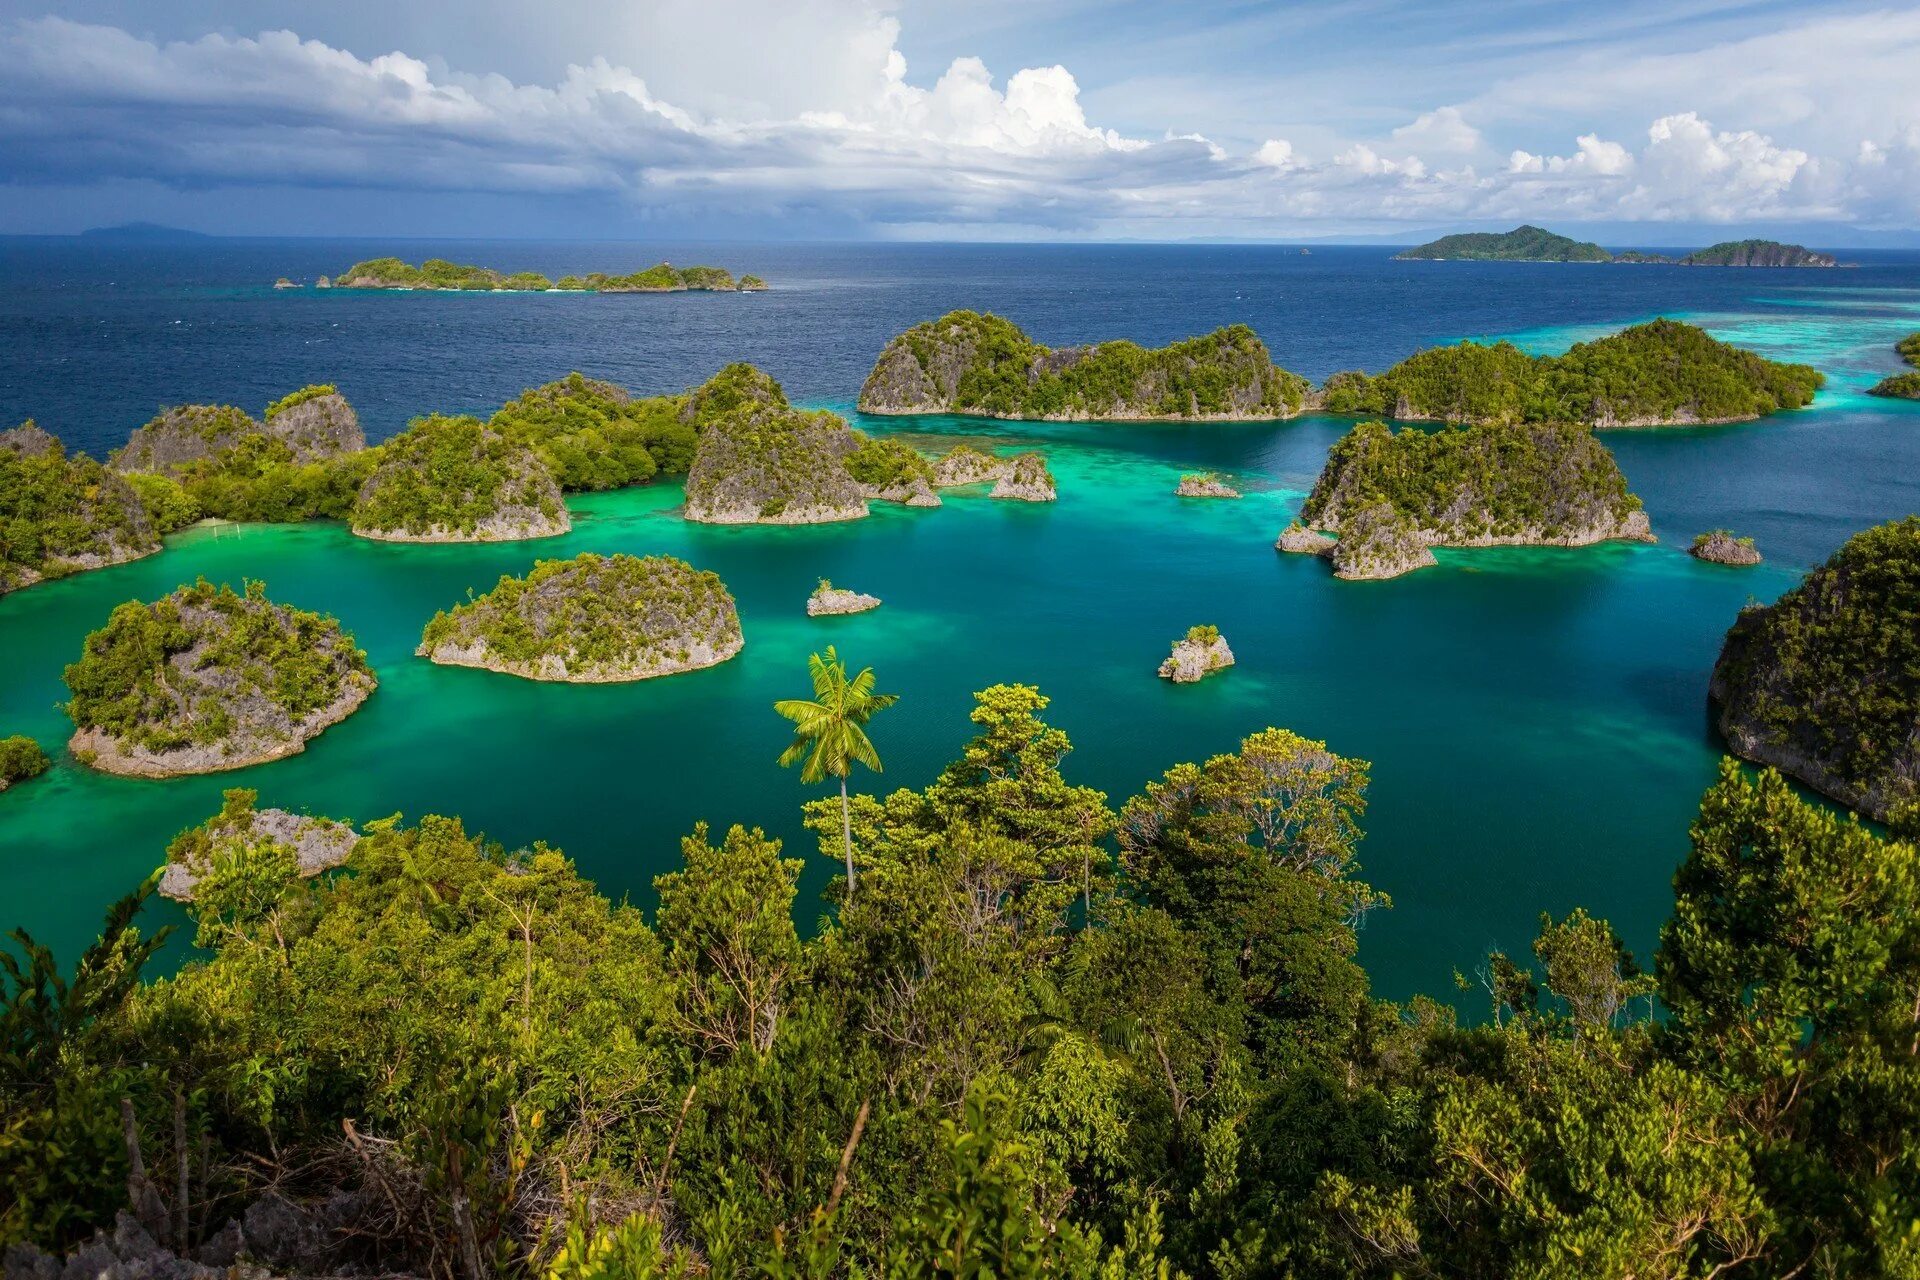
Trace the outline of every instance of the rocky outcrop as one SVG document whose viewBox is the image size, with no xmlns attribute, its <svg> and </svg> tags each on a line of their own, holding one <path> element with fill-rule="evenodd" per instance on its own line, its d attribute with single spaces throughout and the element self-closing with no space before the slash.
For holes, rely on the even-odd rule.
<svg viewBox="0 0 1920 1280">
<path fill-rule="evenodd" d="M 356 413 L 346 398 L 331 388 L 313 387 L 287 397 L 267 409 L 264 425 L 267 434 L 285 443 L 292 452 L 292 460 L 301 464 L 331 459 L 366 448 L 367 440 Z"/>
<path fill-rule="evenodd" d="M 1014 456 L 988 495 L 992 498 L 1030 502 L 1050 502 L 1057 499 L 1056 484 L 1043 455 L 1032 451 Z"/>
<path fill-rule="evenodd" d="M 914 507 L 937 507 L 942 503 L 936 491 L 934 471 L 924 457 L 900 440 L 886 437 L 874 438 L 856 432 L 857 447 L 845 457 L 845 466 L 866 499 L 893 502 Z"/>
<path fill-rule="evenodd" d="M 1174 643 L 1169 657 L 1160 664 L 1157 675 L 1177 683 L 1196 682 L 1213 673 L 1234 665 L 1235 658 L 1229 646 L 1215 626 L 1195 626 L 1182 638 Z"/>
<path fill-rule="evenodd" d="M 1229 326 L 1206 335 L 1151 350 L 1126 341 L 1053 349 L 1034 342 L 1008 320 L 991 315 L 959 310 L 906 331 L 886 345 L 864 384 L 857 404 L 862 412 L 877 414 L 952 414 L 1049 421 L 1140 420 L 1272 420 L 1301 412 L 1311 387 L 1305 380 L 1274 365 L 1262 341 L 1245 325 Z"/>
<path fill-rule="evenodd" d="M 941 488 L 956 487 L 996 481 L 1005 476 L 1009 465 L 1007 460 L 965 444 L 957 444 L 933 464 L 934 483 Z"/>
<path fill-rule="evenodd" d="M 192 902 L 197 884 L 211 869 L 210 851 L 215 844 L 239 841 L 251 850 L 279 846 L 290 854 L 300 877 L 311 878 L 346 863 L 359 843 L 359 836 L 348 823 L 296 814 L 280 809 L 252 809 L 250 802 L 242 813 L 221 815 L 174 843 L 157 889 L 161 895 L 180 902 Z"/>
<path fill-rule="evenodd" d="M 1387 578 L 1435 562 L 1427 548 L 1520 545 L 1583 546 L 1606 540 L 1654 541 L 1647 518 L 1606 447 L 1585 427 L 1556 424 L 1489 425 L 1430 431 L 1409 428 L 1396 433 L 1382 423 L 1360 423 L 1330 450 L 1329 460 L 1302 509 L 1302 523 L 1309 530 L 1340 535 L 1330 554 L 1338 577 Z"/>
<path fill-rule="evenodd" d="M 129 776 L 165 777 L 223 771 L 274 760 L 302 751 L 309 740 L 355 712 L 377 685 L 362 653 L 334 619 L 269 602 L 256 582 L 244 596 L 202 581 L 151 604 L 128 602 L 115 610 L 107 626 L 89 636 L 81 660 L 67 668 L 65 679 L 74 696 L 66 707 L 77 728 L 68 745 L 77 760 L 101 771 Z"/>
<path fill-rule="evenodd" d="M 502 577 L 494 590 L 431 619 L 416 653 L 438 664 L 474 667 L 534 680 L 579 683 L 629 682 L 711 667 L 740 653 L 744 643 L 735 602 L 718 575 L 697 570 L 674 557 L 599 556 L 587 552 L 571 560 L 540 562 L 526 578 Z"/>
<path fill-rule="evenodd" d="M 828 581 L 823 579 L 808 600 L 807 614 L 814 617 L 860 613 L 879 607 L 882 601 L 877 597 L 835 587 Z"/>
<path fill-rule="evenodd" d="M 858 445 L 854 434 L 836 414 L 769 407 L 747 408 L 717 419 L 702 433 L 687 481 L 686 519 L 713 524 L 811 524 L 863 518 L 868 514 L 867 501 L 843 463 Z"/>
<path fill-rule="evenodd" d="M 1321 556 L 1329 555 L 1337 542 L 1334 538 L 1306 527 L 1297 521 L 1293 521 L 1281 532 L 1275 544 L 1276 549 L 1287 553 Z"/>
<path fill-rule="evenodd" d="M 165 409 L 131 434 L 128 443 L 109 457 L 111 467 L 122 472 L 152 472 L 177 478 L 190 464 L 222 454 L 240 445 L 249 436 L 261 433 L 262 426 L 243 410 L 231 405 L 186 405 Z"/>
<path fill-rule="evenodd" d="M 572 523 L 558 484 L 549 467 L 530 446 L 488 428 L 475 419 L 434 417 L 418 422 L 382 447 L 381 461 L 360 489 L 349 521 L 352 533 L 370 540 L 413 543 L 486 542 L 545 538 L 569 532 Z"/>
<path fill-rule="evenodd" d="M 1413 523 L 1387 503 L 1381 502 L 1363 508 L 1348 518 L 1338 540 L 1328 553 L 1336 577 L 1347 580 L 1384 580 L 1436 564 L 1429 541 Z"/>
<path fill-rule="evenodd" d="M 1920 519 L 1911 516 L 1855 534 L 1825 563 L 1771 605 L 1747 607 L 1728 631 L 1708 685 L 1720 732 L 1733 752 L 1750 761 L 1771 765 L 1862 814 L 1883 822 L 1920 800 Z"/>
<path fill-rule="evenodd" d="M 1726 530 L 1714 530 L 1697 536 L 1688 553 L 1700 560 L 1731 566 L 1748 566 L 1760 564 L 1763 558 L 1750 538 L 1739 538 Z"/>
<path fill-rule="evenodd" d="M 392 1211 L 391 1192 L 380 1182 L 358 1190 L 339 1189 L 321 1203 L 306 1207 L 268 1192 L 196 1247 L 176 1249 L 156 1242 L 155 1233 L 168 1237 L 165 1223 L 155 1220 L 151 1230 L 127 1211 L 118 1212 L 114 1232 L 96 1231 L 93 1238 L 63 1258 L 22 1242 L 8 1246 L 4 1255 L 4 1280 L 285 1280 L 295 1276 L 308 1280 L 329 1276 L 378 1277 L 382 1280 L 416 1280 L 414 1276 L 387 1271 L 356 1255 L 355 1242 L 364 1237 L 363 1224 Z"/>
<path fill-rule="evenodd" d="M 11 452 L 21 457 L 32 457 L 59 456 L 63 454 L 63 448 L 58 438 L 41 428 L 32 420 L 28 420 L 19 426 L 0 432 L 0 450 Z"/>
<path fill-rule="evenodd" d="M 1195 498 L 1240 498 L 1240 492 L 1224 482 L 1219 476 L 1210 473 L 1182 475 L 1175 492 L 1176 496 Z"/>
</svg>

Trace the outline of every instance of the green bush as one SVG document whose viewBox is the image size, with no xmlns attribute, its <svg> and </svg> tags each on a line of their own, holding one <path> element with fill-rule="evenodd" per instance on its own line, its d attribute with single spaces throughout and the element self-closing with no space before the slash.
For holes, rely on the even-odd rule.
<svg viewBox="0 0 1920 1280">
<path fill-rule="evenodd" d="M 51 763 L 45 752 L 35 740 L 22 734 L 0 739 L 0 789 L 4 789 L 7 785 L 35 777 L 47 770 Z"/>
</svg>

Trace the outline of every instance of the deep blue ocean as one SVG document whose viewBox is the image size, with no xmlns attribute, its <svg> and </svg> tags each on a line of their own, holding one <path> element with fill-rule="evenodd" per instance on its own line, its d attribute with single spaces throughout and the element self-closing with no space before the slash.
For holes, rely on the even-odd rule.
<svg viewBox="0 0 1920 1280">
<path fill-rule="evenodd" d="M 1686 319 L 1770 356 L 1812 362 L 1830 378 L 1815 408 L 1754 424 L 1605 435 L 1648 508 L 1661 545 L 1441 552 L 1441 566 L 1389 583 L 1335 583 L 1321 563 L 1271 551 L 1347 421 L 1177 426 L 995 424 L 944 419 L 861 423 L 941 444 L 956 434 L 1044 449 L 1061 481 L 1061 501 L 1041 509 L 956 497 L 943 508 L 812 530 L 702 529 L 676 519 L 677 484 L 574 499 L 575 533 L 549 542 L 462 548 L 373 547 L 335 527 L 191 529 L 157 557 L 0 598 L 0 733 L 29 732 L 55 752 L 67 733 L 59 671 L 118 600 L 153 597 L 194 576 L 264 578 L 275 598 L 335 613 L 368 651 L 383 685 L 368 707 L 291 759 L 238 773 L 157 783 L 100 777 L 71 764 L 0 797 L 0 928 L 24 925 L 69 951 L 91 934 L 104 904 L 156 864 L 173 833 L 213 812 L 223 786 L 258 787 L 265 802 L 355 818 L 446 811 L 511 844 L 546 838 L 614 894 L 645 901 L 694 820 L 759 824 L 812 854 L 796 813 L 808 790 L 771 763 L 785 736 L 766 704 L 799 691 L 806 652 L 834 641 L 904 699 L 874 730 L 889 769 L 878 786 L 923 785 L 967 736 L 968 693 L 998 679 L 1038 683 L 1078 746 L 1067 771 L 1121 800 L 1175 761 L 1202 758 L 1274 723 L 1374 762 L 1364 872 L 1396 905 L 1368 920 L 1362 952 L 1383 994 L 1441 993 L 1490 946 L 1524 952 L 1540 911 L 1608 914 L 1646 959 L 1667 908 L 1690 817 L 1718 761 L 1704 690 L 1720 637 L 1745 602 L 1773 598 L 1854 531 L 1920 509 L 1920 405 L 1874 401 L 1863 389 L 1900 366 L 1891 344 L 1920 326 L 1920 253 L 1844 252 L 1853 269 L 1782 271 L 1531 264 L 1395 263 L 1388 248 L 954 246 L 225 241 L 166 246 L 0 238 L 0 424 L 28 417 L 99 456 L 166 404 L 229 401 L 252 410 L 307 382 L 335 382 L 378 440 L 423 412 L 488 412 L 523 389 L 577 369 L 647 394 L 682 389 L 736 359 L 767 368 L 798 402 L 848 411 L 876 353 L 899 330 L 959 306 L 998 312 L 1050 345 L 1122 337 L 1154 345 L 1240 321 L 1260 332 L 1279 363 L 1317 381 L 1341 368 L 1381 369 L 1424 345 L 1501 335 L 1546 352 L 1661 314 Z M 559 688 L 425 664 L 411 655 L 426 616 L 540 557 L 585 551 L 667 552 L 720 572 L 740 601 L 748 650 L 723 668 L 634 686 Z M 767 294 L 620 296 L 273 291 L 276 276 L 307 280 L 386 253 L 561 273 L 705 262 L 766 277 Z M 1151 675 L 1169 641 L 1194 621 L 1220 624 L 1241 664 L 1206 685 L 1175 690 Z M 1723 525 L 1756 538 L 1768 563 L 1748 572 L 1697 564 L 1682 552 L 1694 533 Z M 859 618 L 810 623 L 799 608 L 817 576 L 883 596 L 886 607 Z M 1240 503 L 1180 503 L 1170 492 L 1183 470 L 1226 471 L 1248 494 Z M 808 893 L 831 871 L 813 856 Z"/>
</svg>

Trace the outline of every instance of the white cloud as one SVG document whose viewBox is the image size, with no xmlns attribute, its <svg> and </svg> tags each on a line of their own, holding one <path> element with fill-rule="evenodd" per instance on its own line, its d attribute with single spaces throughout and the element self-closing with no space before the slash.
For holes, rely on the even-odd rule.
<svg viewBox="0 0 1920 1280">
<path fill-rule="evenodd" d="M 1283 172 L 1297 166 L 1292 143 L 1283 139 L 1267 139 L 1253 154 L 1253 160 L 1257 164 Z"/>
<path fill-rule="evenodd" d="M 1398 144 L 1412 151 L 1465 154 L 1477 151 L 1482 146 L 1482 137 L 1479 131 L 1466 121 L 1458 107 L 1445 106 L 1420 115 L 1412 122 L 1393 131 L 1392 138 Z"/>
<path fill-rule="evenodd" d="M 1578 149 L 1573 156 L 1543 156 L 1516 149 L 1509 156 L 1508 172 L 1516 174 L 1588 174 L 1611 177 L 1625 174 L 1633 167 L 1634 157 L 1623 145 L 1601 139 L 1592 133 L 1576 138 Z"/>
</svg>

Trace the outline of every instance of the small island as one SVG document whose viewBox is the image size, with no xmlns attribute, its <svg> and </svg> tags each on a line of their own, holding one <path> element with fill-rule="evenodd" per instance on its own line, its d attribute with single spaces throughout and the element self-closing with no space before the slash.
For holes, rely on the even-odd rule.
<svg viewBox="0 0 1920 1280">
<path fill-rule="evenodd" d="M 1920 518 L 1910 516 L 1855 534 L 1824 564 L 1771 605 L 1746 608 L 1728 632 L 1709 684 L 1720 731 L 1733 752 L 1748 760 L 1774 766 L 1834 800 L 1882 822 L 1920 802 L 1920 577 Z"/>
<path fill-rule="evenodd" d="M 45 752 L 34 739 L 23 735 L 13 735 L 0 739 L 0 793 L 12 786 L 38 776 L 46 771 L 52 765 Z"/>
<path fill-rule="evenodd" d="M 474 667 L 533 680 L 578 683 L 610 683 L 643 680 L 717 665 L 740 652 L 744 643 L 734 600 L 716 573 L 698 571 L 675 557 L 583 554 L 573 559 L 541 561 L 524 579 L 504 575 L 491 592 L 437 615 L 426 626 L 417 653 L 437 664 Z"/>
<path fill-rule="evenodd" d="M 807 602 L 807 612 L 810 617 L 842 615 L 860 613 L 879 607 L 882 602 L 878 597 L 835 587 L 829 580 L 822 578 Z"/>
<path fill-rule="evenodd" d="M 138 559 L 161 550 L 160 534 L 139 495 L 125 479 L 81 453 L 67 455 L 59 440 L 30 421 L 0 433 L 0 595 L 44 581 Z"/>
<path fill-rule="evenodd" d="M 840 417 L 827 411 L 810 412 L 777 406 L 754 406 L 720 416 L 703 430 L 686 485 L 686 519 L 713 524 L 812 524 L 864 518 L 868 513 L 867 501 L 844 462 L 859 446 L 858 438 Z"/>
<path fill-rule="evenodd" d="M 1762 562 L 1762 557 L 1751 537 L 1736 537 L 1730 530 L 1718 529 L 1696 535 L 1688 553 L 1699 560 L 1730 566 L 1752 566 Z"/>
<path fill-rule="evenodd" d="M 268 601 L 260 582 L 248 582 L 244 594 L 200 580 L 150 604 L 131 601 L 115 608 L 106 626 L 88 636 L 82 658 L 64 670 L 71 697 L 65 707 L 77 729 L 68 746 L 81 763 L 106 772 L 141 777 L 162 777 L 223 771 L 274 760 L 304 750 L 305 743 L 359 708 L 377 685 L 363 654 L 334 619 Z"/>
<path fill-rule="evenodd" d="M 1125 340 L 1055 349 L 1034 342 L 1012 322 L 992 314 L 956 311 L 903 332 L 887 344 L 861 389 L 857 406 L 864 413 L 894 415 L 945 414 L 1046 421 L 1272 420 L 1294 417 L 1304 409 L 1311 387 L 1306 380 L 1274 365 L 1264 344 L 1250 328 L 1239 324 L 1153 350 Z"/>
<path fill-rule="evenodd" d="M 1197 625 L 1190 628 L 1184 637 L 1174 642 L 1170 655 L 1160 664 L 1157 674 L 1176 683 L 1192 683 L 1235 664 L 1235 656 L 1216 626 Z"/>
<path fill-rule="evenodd" d="M 1531 225 L 1523 225 L 1505 233 L 1466 233 L 1452 234 L 1394 255 L 1395 260 L 1557 262 L 1610 262 L 1612 256 L 1597 244 L 1576 241 Z"/>
<path fill-rule="evenodd" d="M 199 826 L 180 833 L 169 845 L 156 892 L 176 902 L 192 902 L 202 881 L 223 876 L 230 865 L 241 869 L 241 875 L 261 866 L 273 867 L 288 878 L 312 878 L 347 863 L 361 839 L 349 823 L 296 814 L 284 809 L 257 809 L 258 792 L 234 788 L 224 793 L 222 811 Z"/>
<path fill-rule="evenodd" d="M 934 483 L 940 488 L 962 487 L 997 481 L 1007 472 L 1008 460 L 964 443 L 955 445 L 933 464 Z"/>
<path fill-rule="evenodd" d="M 1532 356 L 1507 341 L 1485 344 L 1469 341 L 1420 352 L 1376 376 L 1351 370 L 1329 377 L 1320 396 L 1323 409 L 1338 415 L 1456 423 L 1581 422 L 1603 429 L 1696 425 L 1745 421 L 1810 404 L 1825 377 L 1809 366 L 1776 362 L 1718 340 L 1696 326 L 1660 318 L 1575 347 L 1560 356 Z"/>
<path fill-rule="evenodd" d="M 1175 490 L 1176 496 L 1191 498 L 1221 498 L 1236 499 L 1242 496 L 1240 492 L 1229 485 L 1219 476 L 1213 473 L 1183 474 Z"/>
<path fill-rule="evenodd" d="M 933 467 L 923 456 L 897 439 L 868 437 L 856 432 L 860 436 L 858 446 L 846 457 L 844 465 L 867 499 L 899 503 L 913 507 L 936 507 L 941 505 Z"/>
<path fill-rule="evenodd" d="M 378 541 L 427 543 L 508 541 L 556 536 L 570 531 L 571 519 L 551 470 L 532 449 L 471 417 L 433 416 L 416 421 L 380 449 L 380 461 L 359 492 L 351 514 L 351 532 Z"/>
<path fill-rule="evenodd" d="M 1882 380 L 1869 390 L 1869 394 L 1881 397 L 1920 400 L 1920 371 L 1892 375 Z M 1915 332 L 1902 339 L 1896 346 L 1896 350 L 1908 364 L 1920 369 L 1920 332 Z"/>
<path fill-rule="evenodd" d="M 990 498 L 1036 503 L 1056 501 L 1057 496 L 1056 480 L 1048 467 L 1044 456 L 1036 452 L 1025 452 L 1010 458 L 989 493 Z"/>
<path fill-rule="evenodd" d="M 727 269 L 709 266 L 675 267 L 665 262 L 628 274 L 594 273 L 564 276 L 557 282 L 536 271 L 505 273 L 489 268 L 431 258 L 417 267 L 395 257 L 386 257 L 356 263 L 332 281 L 333 288 L 435 291 L 545 291 L 615 293 L 662 293 L 697 291 L 756 292 L 769 288 L 762 278 L 749 274 L 736 278 Z"/>
<path fill-rule="evenodd" d="M 1570 424 L 1485 425 L 1432 431 L 1408 427 L 1397 432 L 1380 422 L 1360 423 L 1337 443 L 1302 510 L 1301 531 L 1282 533 L 1279 549 L 1328 556 L 1338 578 L 1386 579 L 1435 563 L 1430 548 L 1511 545 L 1584 546 L 1607 540 L 1654 541 L 1645 513 L 1606 447 L 1588 429 Z M 1309 534 L 1337 534 L 1331 548 Z"/>
<path fill-rule="evenodd" d="M 1524 225 L 1504 233 L 1464 233 L 1449 235 L 1395 255 L 1396 260 L 1614 263 L 1630 265 L 1673 265 L 1703 267 L 1837 267 L 1836 258 L 1796 245 L 1759 239 L 1722 242 L 1678 258 L 1660 254 L 1631 250 L 1615 255 L 1593 242 L 1579 242 L 1535 226 Z"/>
</svg>

